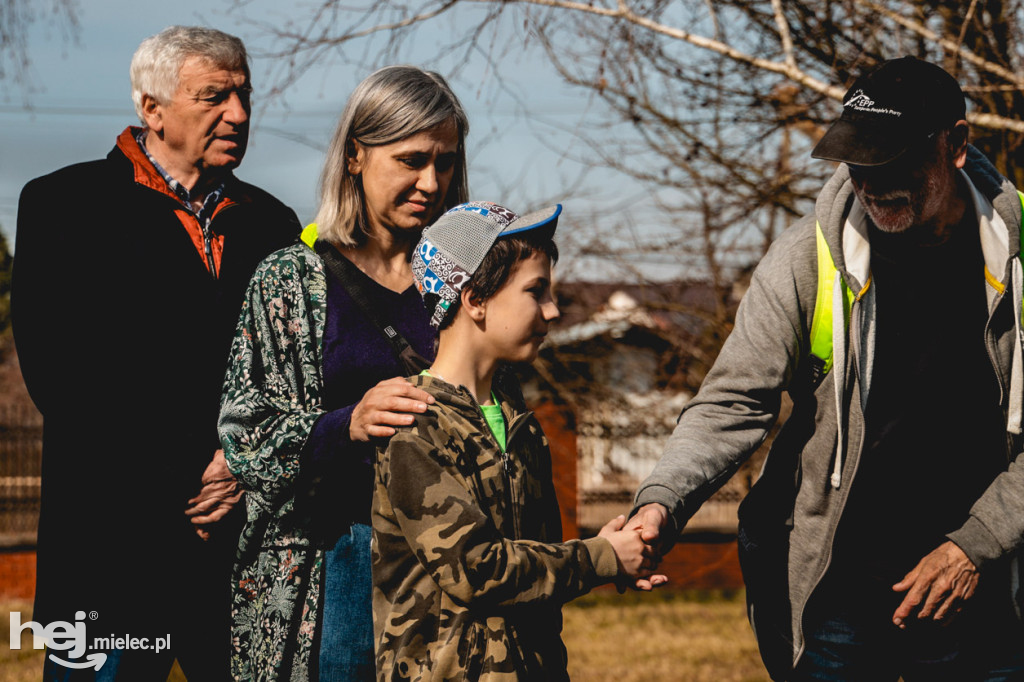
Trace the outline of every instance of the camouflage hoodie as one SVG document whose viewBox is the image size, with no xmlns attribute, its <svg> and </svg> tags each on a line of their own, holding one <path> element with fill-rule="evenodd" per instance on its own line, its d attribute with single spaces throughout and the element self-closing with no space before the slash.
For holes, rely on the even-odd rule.
<svg viewBox="0 0 1024 682">
<path fill-rule="evenodd" d="M 516 401 L 498 393 L 507 426 L 507 453 L 502 453 L 471 393 L 431 377 L 413 377 L 412 382 L 435 396 L 437 402 L 378 450 L 373 508 L 373 608 L 378 680 L 567 680 L 565 649 L 560 639 L 562 604 L 617 576 L 619 566 L 609 541 L 601 538 L 563 542 L 547 442 L 535 418 Z"/>
</svg>

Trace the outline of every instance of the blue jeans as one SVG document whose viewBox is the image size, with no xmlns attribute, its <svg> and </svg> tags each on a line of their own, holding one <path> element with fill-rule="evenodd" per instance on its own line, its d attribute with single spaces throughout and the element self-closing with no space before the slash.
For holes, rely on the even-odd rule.
<svg viewBox="0 0 1024 682">
<path fill-rule="evenodd" d="M 813 681 L 834 682 L 896 682 L 900 677 L 906 682 L 1002 682 L 1024 680 L 1024 628 L 1002 604 L 988 609 L 990 603 L 969 605 L 948 625 L 910 620 L 903 631 L 892 624 L 891 617 L 903 596 L 890 593 L 873 598 L 856 589 L 843 596 L 834 584 L 826 594 L 816 595 L 805 619 L 805 650 L 791 679 L 795 682 Z"/>
<path fill-rule="evenodd" d="M 322 626 L 320 635 L 319 682 L 344 682 L 371 681 L 375 680 L 372 610 L 371 600 L 372 596 L 371 561 L 370 551 L 371 529 L 367 524 L 354 524 L 325 555 L 324 582 L 321 592 L 322 614 Z"/>
</svg>

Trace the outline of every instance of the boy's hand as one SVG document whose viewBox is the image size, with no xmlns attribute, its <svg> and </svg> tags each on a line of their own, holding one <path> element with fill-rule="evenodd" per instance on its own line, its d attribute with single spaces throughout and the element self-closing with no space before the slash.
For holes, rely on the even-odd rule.
<svg viewBox="0 0 1024 682">
<path fill-rule="evenodd" d="M 638 529 L 631 529 L 623 530 L 626 520 L 625 515 L 620 515 L 607 523 L 601 530 L 598 535 L 607 539 L 612 545 L 622 570 L 631 578 L 646 578 L 652 588 L 667 583 L 667 577 L 662 575 L 652 575 L 660 559 L 652 547 L 644 542 Z"/>
</svg>

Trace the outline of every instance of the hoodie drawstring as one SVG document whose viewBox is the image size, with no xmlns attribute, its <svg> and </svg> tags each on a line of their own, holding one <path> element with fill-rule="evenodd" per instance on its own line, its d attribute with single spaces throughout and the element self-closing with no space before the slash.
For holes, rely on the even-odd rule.
<svg viewBox="0 0 1024 682">
<path fill-rule="evenodd" d="M 841 273 L 836 269 L 833 287 L 833 312 L 842 316 L 843 323 L 832 323 L 832 338 L 833 360 L 832 367 L 836 409 L 837 435 L 837 444 L 833 472 L 830 479 L 832 487 L 836 489 L 840 488 L 845 440 L 845 435 L 843 426 L 844 404 L 844 392 L 846 361 L 846 326 L 844 284 Z"/>
<path fill-rule="evenodd" d="M 1024 277 L 1020 260 L 1013 258 L 1011 268 L 1011 281 L 1012 285 L 1010 293 L 1013 299 L 1014 313 L 1015 339 L 1011 368 L 1010 387 L 1007 423 L 1007 432 L 1019 436 L 1022 432 L 1022 420 L 1024 420 L 1024 367 L 1024 358 L 1022 358 L 1022 328 L 1021 324 L 1022 310 L 1021 294 Z"/>
</svg>

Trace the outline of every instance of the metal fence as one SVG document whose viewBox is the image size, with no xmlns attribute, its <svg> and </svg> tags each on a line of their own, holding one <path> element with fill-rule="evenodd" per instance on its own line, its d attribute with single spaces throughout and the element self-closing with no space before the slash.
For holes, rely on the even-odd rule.
<svg viewBox="0 0 1024 682">
<path fill-rule="evenodd" d="M 637 482 L 627 489 L 582 490 L 579 499 L 578 523 L 582 533 L 589 535 L 594 534 L 609 520 L 620 514 L 629 514 L 633 506 L 633 490 L 638 486 Z M 737 510 L 746 492 L 733 487 L 726 487 L 714 494 L 687 523 L 684 533 L 708 533 L 726 535 L 736 534 L 738 525 Z"/>
<path fill-rule="evenodd" d="M 0 407 L 0 547 L 35 545 L 39 513 L 42 447 L 42 416 L 32 407 L 16 405 Z"/>
</svg>

